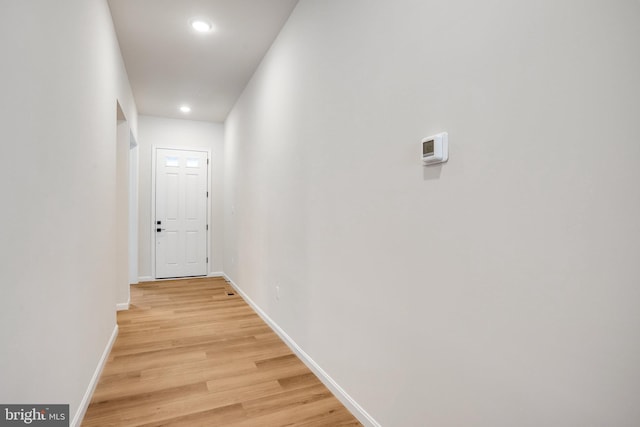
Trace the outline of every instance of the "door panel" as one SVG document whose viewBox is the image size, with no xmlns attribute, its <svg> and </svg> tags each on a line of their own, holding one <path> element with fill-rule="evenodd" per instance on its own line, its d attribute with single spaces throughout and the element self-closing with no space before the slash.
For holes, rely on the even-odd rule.
<svg viewBox="0 0 640 427">
<path fill-rule="evenodd" d="M 174 221 L 178 219 L 179 213 L 178 214 L 179 198 L 179 177 L 178 173 L 172 173 L 166 172 L 166 193 L 164 202 L 166 207 L 166 220 L 170 220 Z"/>
<path fill-rule="evenodd" d="M 156 266 L 156 278 L 199 276 L 207 274 L 207 156 L 206 152 L 163 149 L 156 149 L 156 215 L 155 222 Z"/>
</svg>

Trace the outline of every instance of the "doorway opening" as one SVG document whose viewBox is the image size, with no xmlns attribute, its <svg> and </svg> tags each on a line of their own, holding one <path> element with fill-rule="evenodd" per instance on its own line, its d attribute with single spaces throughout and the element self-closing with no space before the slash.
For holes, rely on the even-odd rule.
<svg viewBox="0 0 640 427">
<path fill-rule="evenodd" d="M 130 300 L 130 284 L 138 283 L 138 153 L 138 145 L 131 131 L 129 123 L 119 102 L 116 100 L 116 168 L 115 172 L 116 192 L 116 228 L 115 232 L 116 238 L 116 310 L 125 310 L 129 308 Z"/>
<path fill-rule="evenodd" d="M 208 275 L 209 217 L 209 151 L 197 150 L 153 147 L 152 196 L 152 234 L 154 238 L 152 257 L 154 277 L 160 279 L 204 276 Z"/>
</svg>

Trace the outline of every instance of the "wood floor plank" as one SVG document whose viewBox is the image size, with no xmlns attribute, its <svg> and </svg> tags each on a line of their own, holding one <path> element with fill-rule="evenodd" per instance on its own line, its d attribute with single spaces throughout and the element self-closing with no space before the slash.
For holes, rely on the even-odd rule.
<svg viewBox="0 0 640 427">
<path fill-rule="evenodd" d="M 245 419 L 244 410 L 241 404 L 237 403 L 221 407 L 194 413 L 166 420 L 144 424 L 140 427 L 209 427 L 224 426 L 241 419 Z"/>
<path fill-rule="evenodd" d="M 264 414 L 254 417 L 228 424 L 228 427 L 245 427 L 268 426 L 299 426 L 311 423 L 320 423 L 325 426 L 334 426 L 333 416 L 336 411 L 347 410 L 342 408 L 336 398 L 332 396 L 327 398 L 311 401 L 291 407 L 286 407 L 281 410 Z"/>
<path fill-rule="evenodd" d="M 169 402 L 189 399 L 200 394 L 204 394 L 208 395 L 208 390 L 205 383 L 198 383 L 185 386 L 167 388 L 161 391 L 139 394 L 133 397 L 128 396 L 115 398 L 110 400 L 98 401 L 91 402 L 91 416 L 84 419 L 83 425 L 99 425 L 108 424 L 108 420 L 115 420 L 110 423 L 112 424 L 120 422 L 122 426 L 127 424 L 122 422 L 127 411 L 135 412 L 138 411 L 142 412 L 151 408 L 161 406 Z"/>
<path fill-rule="evenodd" d="M 311 427 L 357 426 L 361 425 L 227 283 L 221 277 L 151 282 L 131 287 L 131 309 L 118 313 L 119 335 L 115 343 L 82 424 L 86 427 L 103 426 L 177 426 L 282 427 L 286 426 Z"/>
<path fill-rule="evenodd" d="M 331 397 L 331 393 L 319 382 L 317 384 L 309 387 L 305 387 L 300 389 L 284 391 L 277 394 L 267 396 L 263 396 L 257 399 L 245 401 L 242 404 L 246 412 L 247 417 L 260 417 L 272 413 L 281 411 L 288 408 L 294 408 L 301 405 Z"/>
</svg>

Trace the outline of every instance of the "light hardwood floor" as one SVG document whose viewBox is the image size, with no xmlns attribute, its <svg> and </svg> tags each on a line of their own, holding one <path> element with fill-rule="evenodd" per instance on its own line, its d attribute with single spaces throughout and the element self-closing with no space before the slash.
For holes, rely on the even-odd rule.
<svg viewBox="0 0 640 427">
<path fill-rule="evenodd" d="M 238 295 L 229 295 L 233 290 L 221 277 L 144 283 L 131 288 L 131 310 L 118 312 L 119 333 L 83 422 L 82 426 L 223 426 L 227 427 L 328 426 L 357 426 L 361 425 L 277 336 Z"/>
</svg>

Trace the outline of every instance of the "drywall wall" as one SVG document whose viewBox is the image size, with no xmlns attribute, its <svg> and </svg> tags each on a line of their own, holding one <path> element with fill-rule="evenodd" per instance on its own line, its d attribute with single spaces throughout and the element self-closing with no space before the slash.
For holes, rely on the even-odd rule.
<svg viewBox="0 0 640 427">
<path fill-rule="evenodd" d="M 223 203 L 224 129 L 223 124 L 210 122 L 172 119 L 140 115 L 139 120 L 139 273 L 142 280 L 149 280 L 154 277 L 152 269 L 152 246 L 154 241 L 152 231 L 152 150 L 153 146 L 164 148 L 197 148 L 211 151 L 210 201 L 211 200 L 209 239 L 209 273 L 222 273 L 223 251 Z"/>
<path fill-rule="evenodd" d="M 127 307 L 130 300 L 129 261 L 129 194 L 130 180 L 129 175 L 130 165 L 129 161 L 130 147 L 130 129 L 127 120 L 117 120 L 116 141 L 116 258 L 116 272 L 117 306 L 122 307 Z"/>
<path fill-rule="evenodd" d="M 138 201 L 139 195 L 138 184 L 139 180 L 138 167 L 138 146 L 137 141 L 130 140 L 129 163 L 129 175 L 131 178 L 129 182 L 129 215 L 128 219 L 129 227 L 129 246 L 128 248 L 129 258 L 128 262 L 129 266 L 129 284 L 138 284 L 138 259 L 139 255 L 138 244 L 139 237 L 138 228 L 139 217 L 138 212 Z"/>
<path fill-rule="evenodd" d="M 2 277 L 0 281 L 0 403 L 69 403 L 72 417 L 76 415 L 115 327 L 116 283 L 116 102 L 120 103 L 133 132 L 137 133 L 136 110 L 106 2 L 99 0 L 68 0 L 63 2 L 10 0 L 0 3 L 0 50 L 4 59 L 0 71 L 0 120 L 3 166 L 0 170 L 2 189 L 0 256 Z"/>
<path fill-rule="evenodd" d="M 635 1 L 470 1 L 301 0 L 225 123 L 225 272 L 316 362 L 382 426 L 566 427 L 637 426 L 640 422 L 640 311 L 637 306 L 640 296 L 640 143 L 640 4 Z M 443 131 L 449 132 L 450 156 L 447 165 L 422 167 L 420 138 Z"/>
</svg>

